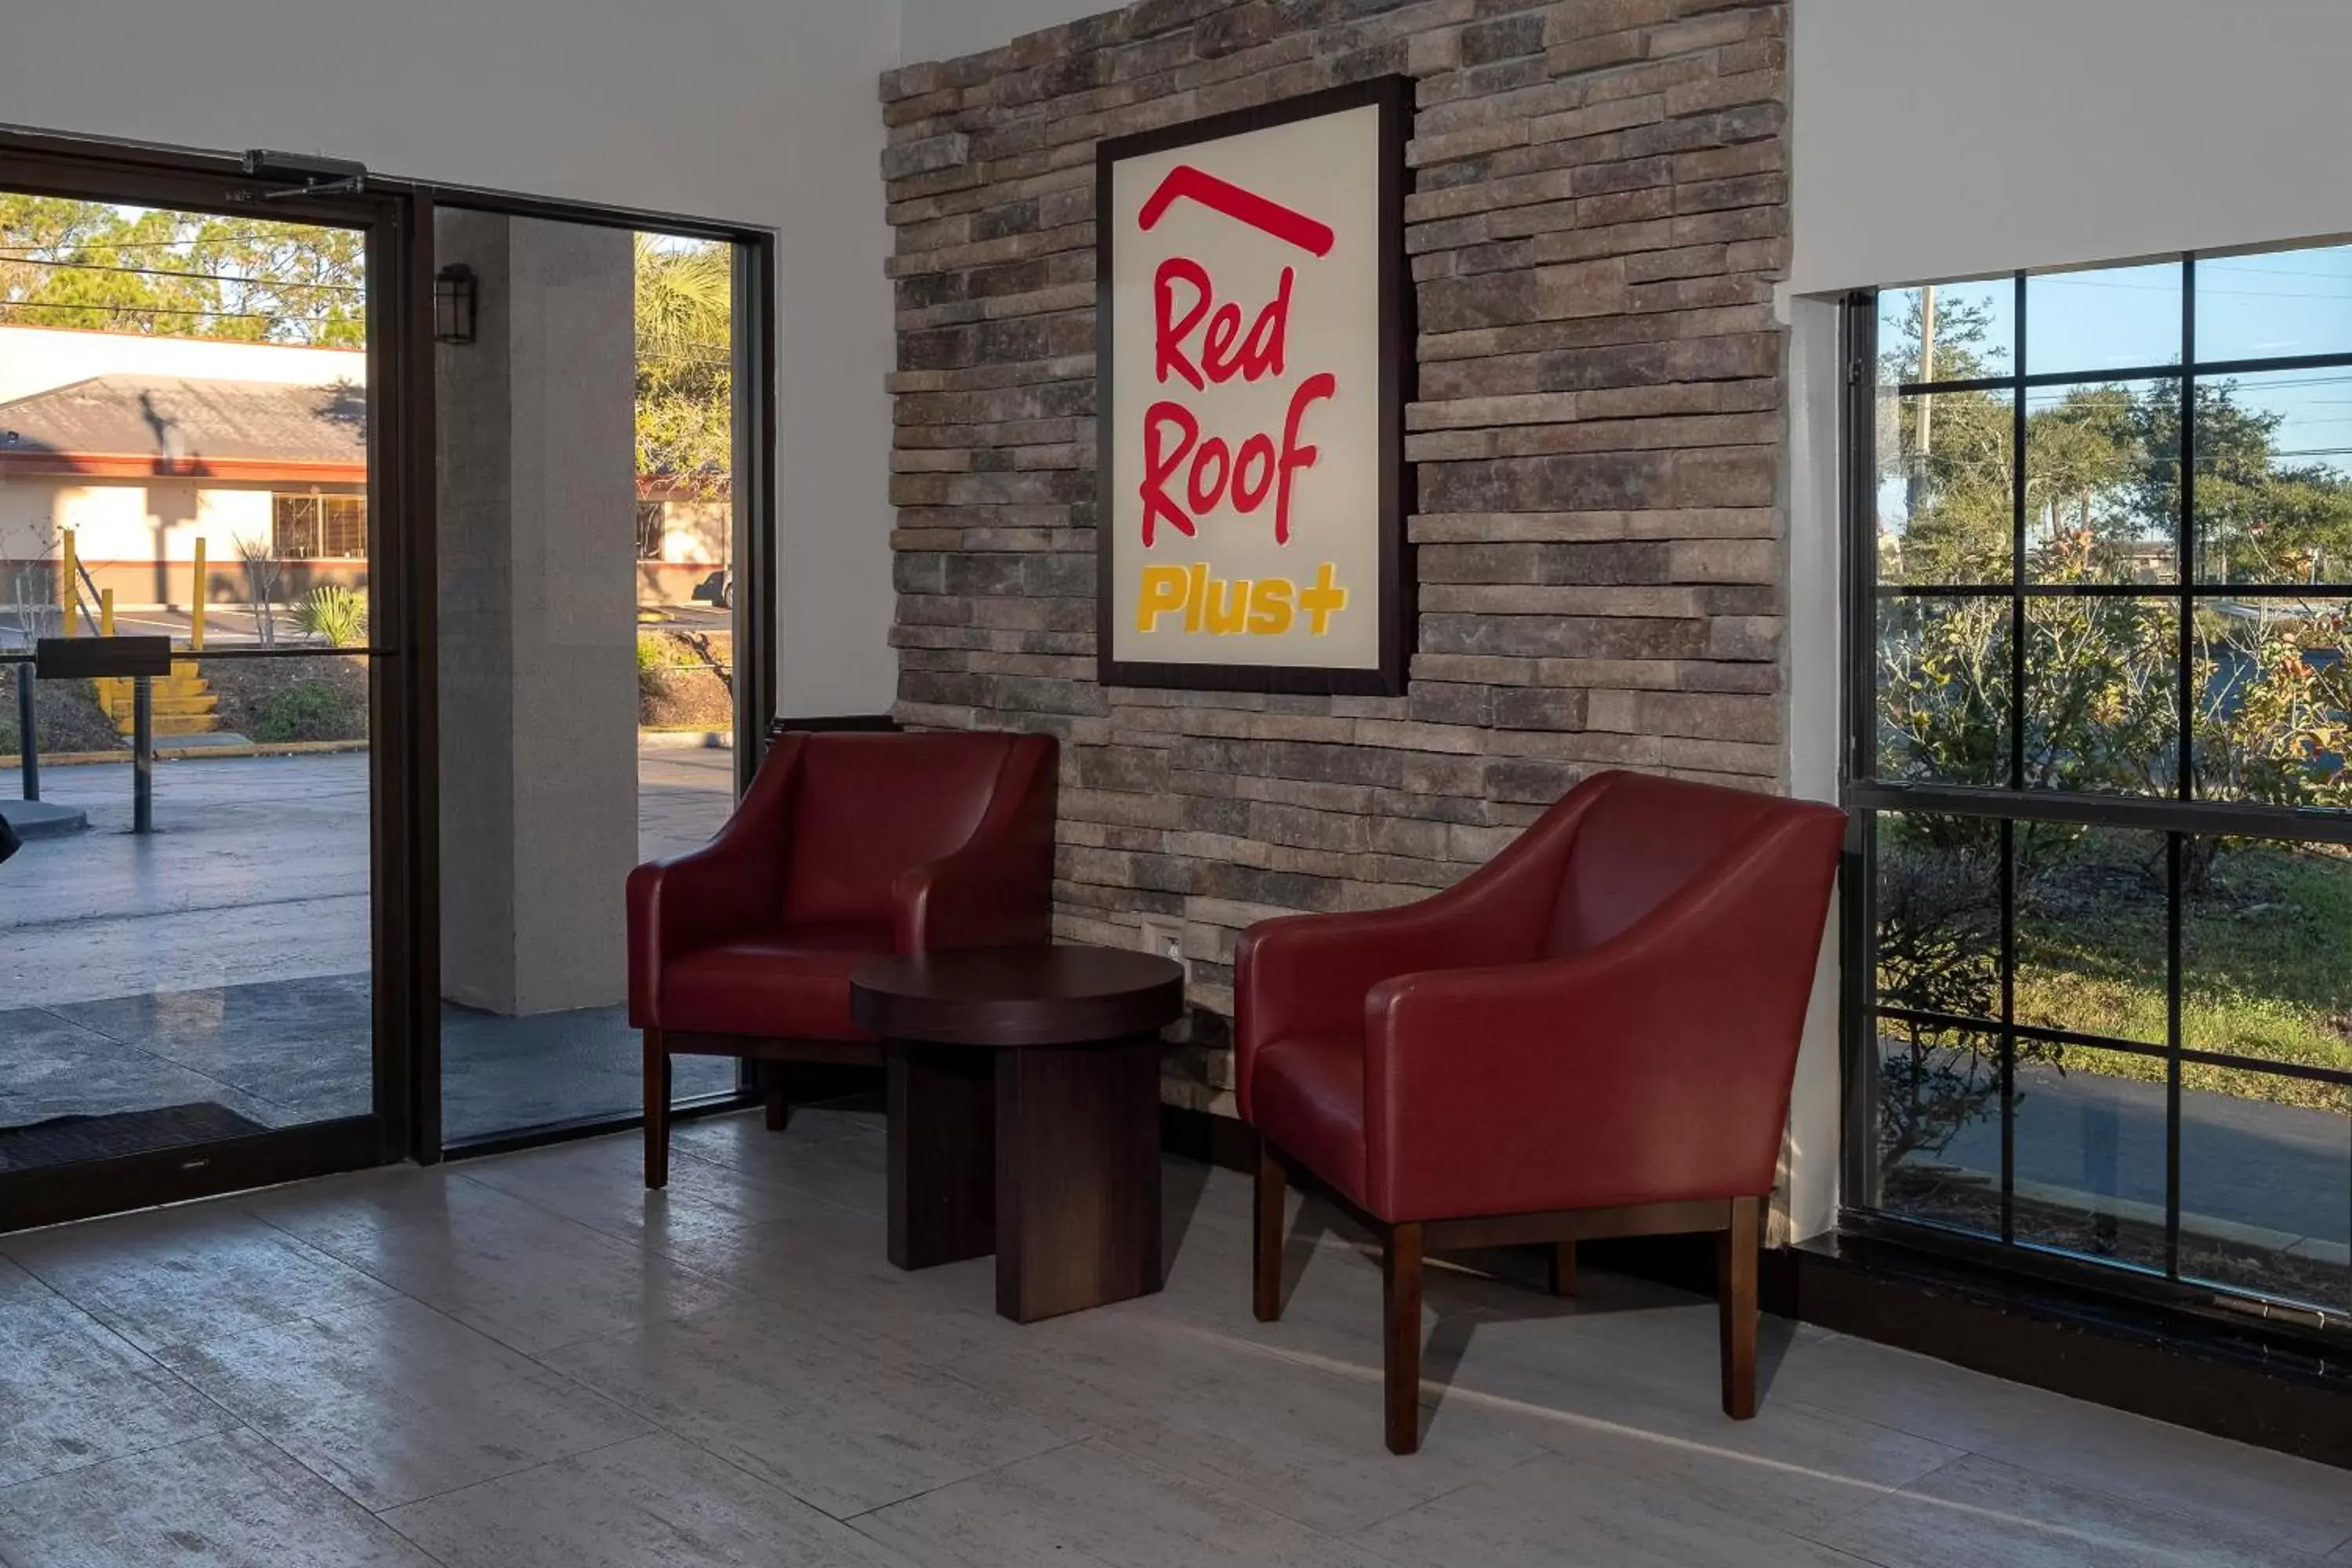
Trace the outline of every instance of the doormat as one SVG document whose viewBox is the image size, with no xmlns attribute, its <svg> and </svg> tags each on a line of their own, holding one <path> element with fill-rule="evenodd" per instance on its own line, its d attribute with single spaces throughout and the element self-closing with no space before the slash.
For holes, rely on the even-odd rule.
<svg viewBox="0 0 2352 1568">
<path fill-rule="evenodd" d="M 98 1115 L 67 1115 L 14 1128 L 0 1128 L 0 1171 L 28 1170 L 109 1159 L 257 1135 L 270 1129 L 214 1102 L 197 1102 L 177 1106 Z"/>
</svg>

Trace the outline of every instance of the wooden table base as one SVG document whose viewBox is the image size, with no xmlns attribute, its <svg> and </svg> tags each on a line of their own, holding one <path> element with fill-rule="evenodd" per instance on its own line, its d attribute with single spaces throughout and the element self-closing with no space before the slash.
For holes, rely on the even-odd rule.
<svg viewBox="0 0 2352 1568">
<path fill-rule="evenodd" d="M 1117 1043 L 985 1049 L 897 1040 L 887 1042 L 890 1177 L 888 1255 L 895 1265 L 910 1270 L 995 1252 L 998 1313 L 1024 1323 L 1155 1292 L 1161 1288 L 1159 1043 L 1155 1036 Z"/>
</svg>

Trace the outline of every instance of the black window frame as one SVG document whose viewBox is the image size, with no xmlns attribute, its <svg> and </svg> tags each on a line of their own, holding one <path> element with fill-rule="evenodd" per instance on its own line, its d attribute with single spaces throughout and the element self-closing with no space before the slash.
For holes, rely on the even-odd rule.
<svg viewBox="0 0 2352 1568">
<path fill-rule="evenodd" d="M 336 563 L 365 562 L 369 559 L 367 496 L 362 492 L 311 490 L 273 490 L 270 496 L 272 513 L 271 553 L 282 561 Z M 340 552 L 331 548 L 339 529 L 357 548 Z M 338 507 L 349 514 L 338 521 L 331 515 L 331 507 Z"/>
<path fill-rule="evenodd" d="M 2183 1045 L 2183 845 L 2200 835 L 2352 845 L 2352 810 L 2201 798 L 2196 794 L 2194 692 L 2195 604 L 2201 597 L 2352 598 L 2352 569 L 2327 584 L 2223 584 L 2200 577 L 2196 525 L 2196 393 L 2199 382 L 2272 372 L 2352 368 L 2352 352 L 2198 362 L 2195 331 L 2197 259 L 2242 252 L 2183 252 L 2154 259 L 2181 266 L 2180 357 L 2173 363 L 2028 374 L 2028 279 L 2047 271 L 1969 276 L 1971 284 L 2007 276 L 2014 288 L 2009 374 L 1882 387 L 1878 331 L 1880 289 L 1853 290 L 1842 300 L 1843 446 L 1839 482 L 1843 608 L 1841 795 L 1852 818 L 1842 907 L 1843 1229 L 1948 1254 L 1973 1262 L 2205 1311 L 2341 1350 L 2352 1341 L 2352 1305 L 2311 1307 L 2180 1273 L 2182 1064 L 2204 1063 L 2352 1087 L 2352 1072 L 2207 1050 Z M 2016 1236 L 2015 1073 L 2021 1037 L 2158 1057 L 2167 1062 L 2164 1269 L 2099 1259 Z M 2016 1022 L 2016 826 L 2035 821 L 2143 831 L 2166 838 L 2166 1039 L 2163 1046 Z M 2179 506 L 2170 581 L 2037 584 L 2027 574 L 2028 390 L 2147 381 L 2173 382 L 2179 395 Z M 2025 616 L 2033 598 L 2104 595 L 2172 601 L 2178 620 L 2178 763 L 2171 794 L 2131 795 L 2027 787 L 2023 754 L 2028 723 Z M 1879 402 L 1887 389 L 1898 397 L 1968 390 L 2011 395 L 2011 562 L 2007 582 L 1973 585 L 1881 584 L 1878 519 Z M 1884 813 L 1977 818 L 1999 825 L 2000 1021 L 1886 1007 L 1877 995 L 1875 823 Z M 2000 1234 L 1875 1208 L 1877 1022 L 1881 1017 L 1997 1035 L 2000 1147 Z M 2008 779 L 2002 785 L 1958 784 L 1878 775 L 1878 606 L 1888 598 L 2001 597 L 2010 603 Z M 2312 248 L 2327 241 L 2301 241 L 2277 249 Z"/>
</svg>

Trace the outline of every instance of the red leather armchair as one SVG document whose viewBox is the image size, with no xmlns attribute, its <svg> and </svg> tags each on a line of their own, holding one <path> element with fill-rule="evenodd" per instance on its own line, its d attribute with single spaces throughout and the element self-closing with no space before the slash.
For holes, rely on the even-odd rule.
<svg viewBox="0 0 2352 1568">
<path fill-rule="evenodd" d="M 627 881 L 630 1021 L 644 1036 L 647 1187 L 666 1185 L 671 1056 L 716 1053 L 762 1061 L 771 1129 L 782 1127 L 788 1109 L 782 1063 L 879 1063 L 879 1043 L 850 1017 L 849 975 L 869 957 L 940 949 L 1048 942 L 1058 749 L 1053 737 L 1025 733 L 790 733 L 779 736 L 727 826 L 703 849 L 635 868 Z"/>
<path fill-rule="evenodd" d="M 1384 1237 L 1387 1445 L 1407 1454 L 1418 1446 L 1422 1259 L 1425 1247 L 1543 1243 L 1555 1247 L 1556 1289 L 1572 1293 L 1577 1239 L 1698 1229 L 1720 1232 L 1724 1408 L 1737 1419 L 1754 1415 L 1755 1283 L 1762 1207 L 1773 1185 L 1800 1036 L 1843 832 L 1843 815 L 1829 806 L 1612 771 L 1581 784 L 1486 866 L 1437 897 L 1384 912 L 1270 920 L 1246 931 L 1237 952 L 1236 1070 L 1241 1113 L 1260 1133 L 1254 1303 L 1260 1321 L 1278 1318 L 1286 1171 L 1301 1166 L 1368 1216 Z"/>
</svg>

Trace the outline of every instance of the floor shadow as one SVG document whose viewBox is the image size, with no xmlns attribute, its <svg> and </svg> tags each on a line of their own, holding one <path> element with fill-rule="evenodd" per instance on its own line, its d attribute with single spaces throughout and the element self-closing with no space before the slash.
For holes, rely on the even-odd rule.
<svg viewBox="0 0 2352 1568">
<path fill-rule="evenodd" d="M 1587 1268 L 1580 1273 L 1575 1296 L 1564 1298 L 1551 1294 L 1549 1259 L 1543 1248 L 1501 1248 L 1433 1258 L 1424 1285 L 1424 1303 L 1436 1321 L 1427 1329 L 1423 1355 L 1424 1410 L 1433 1414 L 1442 1406 L 1476 1331 L 1482 1327 L 1556 1320 L 1591 1319 L 1622 1313 L 1713 1306 L 1713 1296 L 1608 1268 Z M 1765 1313 L 1759 1321 L 1757 1381 L 1759 1405 L 1766 1398 L 1793 1343 L 1798 1326 L 1790 1320 Z M 1691 1368 L 1712 1389 L 1716 1373 L 1711 1353 Z M 1573 1333 L 1573 1323 L 1562 1321 L 1559 1331 Z"/>
<path fill-rule="evenodd" d="M 1204 1163 L 1187 1159 L 1163 1158 L 1162 1166 L 1161 1275 L 1163 1280 L 1172 1273 L 1212 1177 L 1213 1168 Z"/>
<path fill-rule="evenodd" d="M 1480 1326 L 1571 1319 L 1691 1305 L 1707 1300 L 1678 1288 L 1601 1268 L 1580 1273 L 1574 1296 L 1553 1294 L 1549 1247 L 1517 1247 L 1432 1253 L 1424 1262 L 1423 1309 L 1435 1320 L 1424 1331 L 1422 1369 L 1424 1430 L 1449 1391 L 1475 1331 Z M 1280 1300 L 1286 1313 L 1308 1265 L 1328 1238 L 1336 1238 L 1360 1254 L 1375 1270 L 1381 1267 L 1382 1243 L 1370 1226 L 1345 1207 L 1308 1190 L 1292 1215 L 1285 1234 Z M 1786 1353 L 1794 1325 L 1768 1316 L 1759 1337 L 1759 1397 Z M 1366 1323 L 1367 1338 L 1376 1346 L 1381 1325 L 1376 1320 Z"/>
<path fill-rule="evenodd" d="M 1782 1363 L 1792 1348 L 1799 1326 L 1794 1320 L 1766 1313 L 1760 1318 L 1757 1363 L 1757 1394 L 1759 1409 L 1768 1397 Z"/>
<path fill-rule="evenodd" d="M 1283 1250 L 1280 1302 L 1286 1312 L 1296 1289 L 1324 1237 L 1332 1236 L 1369 1257 L 1375 1268 L 1380 1265 L 1381 1250 L 1377 1237 L 1353 1215 L 1310 1192 L 1305 1194 L 1286 1229 Z"/>
<path fill-rule="evenodd" d="M 1422 1366 L 1424 1427 L 1444 1404 L 1476 1330 L 1483 1326 L 1562 1320 L 1562 1332 L 1574 1331 L 1565 1321 L 1688 1303 L 1686 1294 L 1611 1273 L 1587 1270 L 1580 1276 L 1576 1295 L 1564 1297 L 1552 1293 L 1547 1248 L 1515 1247 L 1486 1249 L 1432 1257 L 1424 1272 L 1424 1307 L 1436 1320 L 1425 1331 Z"/>
<path fill-rule="evenodd" d="M 1425 1306 L 1436 1318 L 1426 1331 L 1423 1350 L 1422 1429 L 1424 1435 L 1453 1388 L 1456 1373 L 1477 1329 L 1504 1323 L 1590 1317 L 1599 1312 L 1654 1309 L 1661 1306 L 1695 1304 L 1689 1294 L 1625 1277 L 1601 1274 L 1586 1276 L 1588 1294 L 1572 1300 L 1539 1296 L 1530 1290 L 1521 1309 L 1499 1310 L 1483 1301 L 1449 1306 L 1428 1282 L 1424 1287 Z M 1794 1321 L 1767 1313 L 1760 1318 L 1758 1346 L 1757 1398 L 1759 1413 L 1766 1405 L 1778 1372 L 1792 1347 L 1798 1326 Z M 1717 1373 L 1711 1357 L 1693 1364 L 1690 1373 L 1712 1388 Z M 1574 1332 L 1572 1325 L 1562 1323 L 1561 1332 Z M 1656 1300 L 1660 1293 L 1674 1298 L 1670 1302 Z"/>
</svg>

